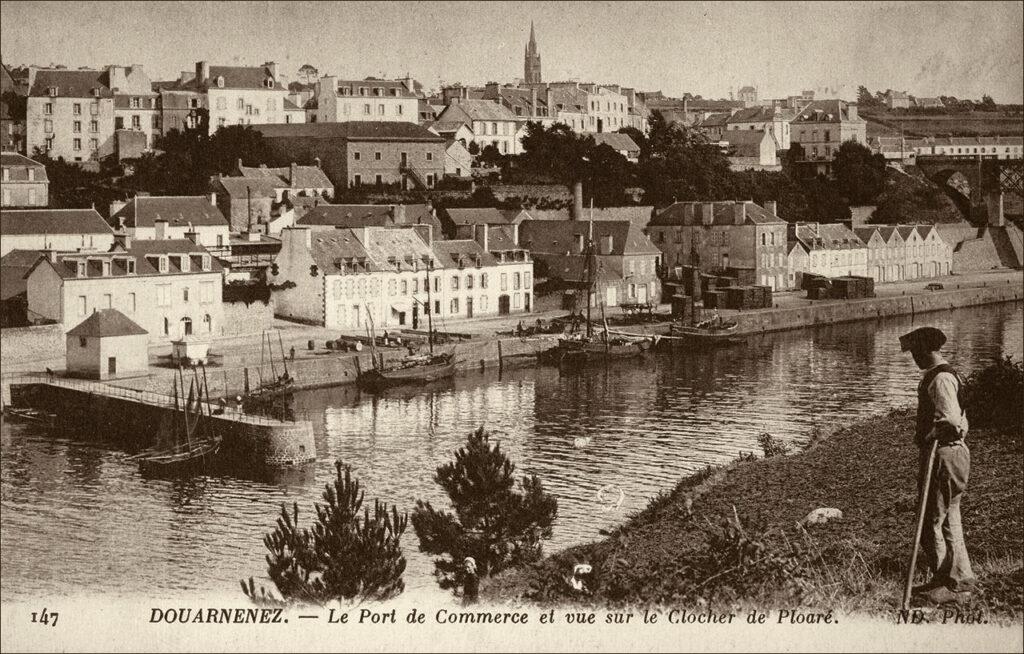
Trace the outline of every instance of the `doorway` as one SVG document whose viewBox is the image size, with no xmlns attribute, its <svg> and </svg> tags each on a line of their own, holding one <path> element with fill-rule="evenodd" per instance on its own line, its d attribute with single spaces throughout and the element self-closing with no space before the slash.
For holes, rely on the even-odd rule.
<svg viewBox="0 0 1024 654">
<path fill-rule="evenodd" d="M 418 329 L 419 325 L 419 309 L 418 305 L 414 302 L 412 310 L 412 329 Z"/>
<path fill-rule="evenodd" d="M 510 297 L 507 295 L 500 295 L 498 301 L 498 305 L 499 315 L 510 315 Z"/>
<path fill-rule="evenodd" d="M 117 372 L 116 357 L 108 357 L 108 375 L 115 375 Z"/>
<path fill-rule="evenodd" d="M 524 308 L 526 312 L 531 312 L 531 293 L 524 293 Z"/>
<path fill-rule="evenodd" d="M 467 318 L 473 318 L 473 298 L 469 296 L 466 300 Z"/>
</svg>

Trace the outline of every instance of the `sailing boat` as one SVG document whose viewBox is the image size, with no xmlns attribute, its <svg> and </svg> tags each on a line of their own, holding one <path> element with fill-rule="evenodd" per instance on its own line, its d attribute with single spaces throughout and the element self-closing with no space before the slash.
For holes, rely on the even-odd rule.
<svg viewBox="0 0 1024 654">
<path fill-rule="evenodd" d="M 371 331 L 370 344 L 373 367 L 370 371 L 360 372 L 356 382 L 362 389 L 372 392 L 378 392 L 388 388 L 409 384 L 419 384 L 432 382 L 452 377 L 455 371 L 454 352 L 442 353 L 434 353 L 435 338 L 431 311 L 429 265 L 427 271 L 427 296 L 428 338 L 429 353 L 422 355 L 410 355 L 396 362 L 385 364 L 383 354 L 378 355 L 376 348 L 375 324 L 369 308 L 365 306 L 368 318 L 368 327 Z"/>
<path fill-rule="evenodd" d="M 203 366 L 203 380 L 200 381 L 194 367 L 188 395 L 179 417 L 179 406 L 178 383 L 180 378 L 182 392 L 184 392 L 184 376 L 181 367 L 174 381 L 174 401 L 175 409 L 172 419 L 172 429 L 175 435 L 176 445 L 172 450 L 146 455 L 139 460 L 140 471 L 145 475 L 156 476 L 183 475 L 205 469 L 214 459 L 220 448 L 220 439 L 212 435 L 211 430 L 212 423 L 205 369 Z M 181 442 L 182 434 L 185 442 Z"/>
<path fill-rule="evenodd" d="M 275 415 L 280 414 L 287 414 L 288 398 L 283 396 L 289 395 L 293 392 L 294 380 L 289 371 L 281 335 L 278 331 L 280 358 L 284 373 L 278 377 L 274 359 L 271 336 L 265 332 L 261 335 L 261 364 L 259 369 L 260 383 L 256 388 L 246 393 L 243 399 L 244 409 L 249 412 Z M 264 351 L 268 352 L 271 372 L 271 377 L 268 381 L 262 378 L 264 363 Z"/>
<path fill-rule="evenodd" d="M 653 342 L 647 337 L 636 337 L 620 333 L 612 334 L 609 329 L 602 302 L 601 306 L 603 331 L 600 336 L 595 336 L 591 316 L 592 298 L 595 286 L 594 271 L 596 258 L 593 237 L 593 222 L 591 218 L 590 232 L 584 252 L 586 271 L 586 328 L 585 335 L 570 334 L 560 339 L 553 353 L 554 360 L 560 365 L 579 365 L 616 358 L 641 356 L 651 348 Z M 591 200 L 591 215 L 593 207 Z"/>
</svg>

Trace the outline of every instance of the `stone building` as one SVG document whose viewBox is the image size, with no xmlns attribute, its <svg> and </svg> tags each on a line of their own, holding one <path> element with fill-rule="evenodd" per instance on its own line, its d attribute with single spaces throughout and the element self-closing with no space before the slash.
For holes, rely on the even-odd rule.
<svg viewBox="0 0 1024 654">
<path fill-rule="evenodd" d="M 98 310 L 68 331 L 66 337 L 66 370 L 68 375 L 102 380 L 146 374 L 148 370 L 148 332 L 115 308 Z"/>
<path fill-rule="evenodd" d="M 791 122 L 797 114 L 794 110 L 778 107 L 755 106 L 737 110 L 725 118 L 726 131 L 739 131 L 748 130 L 768 132 L 774 137 L 779 150 L 789 150 L 791 138 Z"/>
<path fill-rule="evenodd" d="M 115 109 L 113 92 L 109 86 L 108 70 L 33 69 L 32 82 L 27 100 L 26 117 L 26 152 L 31 153 L 37 148 L 47 151 L 52 158 L 62 157 L 69 162 L 94 161 L 114 154 Z"/>
<path fill-rule="evenodd" d="M 27 69 L 21 69 L 17 80 L 12 72 L 5 64 L 0 63 L 0 151 L 7 152 L 26 153 L 25 144 L 26 97 L 28 92 Z"/>
<path fill-rule="evenodd" d="M 668 267 L 693 265 L 707 272 L 722 272 L 730 269 L 742 271 L 757 284 L 771 286 L 775 291 L 791 287 L 787 258 L 787 223 L 778 217 L 775 201 L 765 202 L 763 207 L 749 201 L 729 202 L 676 202 L 651 219 L 647 230 L 653 242 L 664 255 L 664 264 Z"/>
<path fill-rule="evenodd" d="M 162 132 L 159 102 L 160 94 L 154 90 L 152 82 L 140 64 L 131 66 L 108 66 L 108 80 L 114 99 L 114 124 L 117 154 L 119 159 L 134 158 L 153 148 L 155 140 Z"/>
<path fill-rule="evenodd" d="M 0 156 L 0 169 L 2 169 L 2 181 L 0 181 L 0 193 L 2 193 L 1 207 L 46 207 L 49 203 L 49 182 L 45 166 L 20 154 L 12 152 L 3 152 Z"/>
<path fill-rule="evenodd" d="M 840 224 L 796 223 L 789 225 L 788 236 L 791 241 L 795 241 L 807 254 L 806 265 L 791 256 L 787 265 L 791 284 L 798 285 L 802 274 L 807 273 L 829 277 L 852 276 L 869 276 L 867 245 L 847 226 Z"/>
<path fill-rule="evenodd" d="M 443 124 L 461 123 L 468 126 L 472 134 L 470 141 L 477 143 L 481 150 L 492 144 L 502 154 L 519 154 L 522 150 L 518 134 L 519 127 L 515 115 L 506 107 L 490 100 L 458 99 L 447 106 L 438 118 L 438 123 Z"/>
<path fill-rule="evenodd" d="M 207 247 L 223 247 L 229 243 L 229 224 L 216 203 L 216 194 L 208 196 L 137 196 L 125 202 L 114 202 L 110 208 L 110 219 L 116 229 L 136 240 L 147 240 L 184 239 L 194 235 L 200 245 Z"/>
<path fill-rule="evenodd" d="M 818 172 L 825 173 L 829 171 L 829 165 L 842 143 L 853 141 L 867 146 L 866 122 L 858 116 L 857 105 L 839 100 L 819 100 L 811 103 L 797 114 L 790 125 L 791 143 L 798 144 L 804 149 L 804 162 L 809 162 Z"/>
<path fill-rule="evenodd" d="M 195 64 L 195 77 L 184 86 L 205 95 L 209 116 L 209 129 L 210 133 L 221 127 L 229 125 L 269 124 L 306 121 L 304 111 L 286 106 L 289 92 L 283 84 L 276 62 L 267 62 L 260 66 L 212 66 L 203 60 Z"/>
<path fill-rule="evenodd" d="M 41 209 L 6 209 L 0 212 L 0 256 L 14 250 L 105 251 L 114 244 L 114 234 L 111 228 L 94 209 Z"/>
<path fill-rule="evenodd" d="M 417 124 L 409 122 L 360 122 L 312 123 L 301 125 L 259 125 L 253 127 L 263 134 L 271 150 L 274 165 L 287 165 L 295 161 L 313 161 L 319 158 L 324 172 L 336 188 L 395 185 L 404 190 L 416 188 L 432 188 L 444 175 L 445 139 Z"/>
<path fill-rule="evenodd" d="M 413 79 L 389 80 L 370 78 L 363 80 L 341 80 L 332 76 L 324 76 L 317 81 L 314 94 L 316 122 L 338 122 L 361 121 L 388 122 L 419 122 L 419 99 Z"/>
</svg>

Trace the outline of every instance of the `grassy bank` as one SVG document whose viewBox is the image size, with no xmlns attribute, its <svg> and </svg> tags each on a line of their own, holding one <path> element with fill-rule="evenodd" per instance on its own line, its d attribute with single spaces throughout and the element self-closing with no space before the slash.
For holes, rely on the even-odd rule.
<svg viewBox="0 0 1024 654">
<path fill-rule="evenodd" d="M 710 603 L 785 608 L 799 605 L 849 612 L 883 613 L 898 608 L 915 520 L 917 451 L 912 442 L 913 414 L 905 408 L 820 437 L 802 453 L 768 458 L 744 457 L 725 467 L 710 469 L 681 481 L 674 490 L 652 501 L 650 506 L 601 541 L 560 552 L 527 569 L 490 580 L 484 592 L 493 600 L 517 599 L 545 603 L 572 601 L 602 605 L 624 604 L 702 606 Z M 1024 498 L 1024 451 L 1019 427 L 1012 433 L 993 428 L 973 430 L 968 438 L 972 459 L 971 481 L 963 505 L 966 540 L 982 589 L 972 602 L 998 618 L 1020 620 L 1024 609 L 1022 557 Z M 843 519 L 804 528 L 796 526 L 811 510 L 829 506 L 843 511 Z M 573 591 L 566 579 L 577 562 L 593 565 L 588 592 Z"/>
</svg>

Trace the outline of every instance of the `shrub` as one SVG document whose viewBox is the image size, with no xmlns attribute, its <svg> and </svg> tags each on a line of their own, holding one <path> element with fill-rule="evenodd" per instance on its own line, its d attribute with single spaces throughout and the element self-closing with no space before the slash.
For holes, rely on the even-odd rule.
<svg viewBox="0 0 1024 654">
<path fill-rule="evenodd" d="M 970 374 L 965 381 L 963 391 L 965 408 L 970 427 L 993 427 L 1005 431 L 1020 430 L 1024 424 L 1024 405 L 1021 400 L 1024 395 L 1024 363 L 1014 362 L 1010 356 L 1006 356 L 986 367 Z"/>
<path fill-rule="evenodd" d="M 787 442 L 777 439 L 767 432 L 763 432 L 757 439 L 763 451 L 765 459 L 777 456 L 784 456 L 790 453 L 790 446 Z"/>
<path fill-rule="evenodd" d="M 438 467 L 434 479 L 444 489 L 451 501 L 455 513 L 438 511 L 428 502 L 418 501 L 412 516 L 413 525 L 420 542 L 421 551 L 445 557 L 435 560 L 435 573 L 442 588 L 454 588 L 460 585 L 464 557 L 474 557 L 480 577 L 491 575 L 509 567 L 535 561 L 542 555 L 540 540 L 550 538 L 557 511 L 557 501 L 544 491 L 536 475 L 522 478 L 519 491 L 515 487 L 514 466 L 498 445 L 491 446 L 488 435 L 482 427 L 469 435 L 466 446 L 455 453 L 455 461 Z"/>
<path fill-rule="evenodd" d="M 350 468 L 336 461 L 337 479 L 326 486 L 323 495 L 324 505 L 315 504 L 316 520 L 311 529 L 298 529 L 298 504 L 294 502 L 291 514 L 284 505 L 274 531 L 264 537 L 267 554 L 268 574 L 281 597 L 277 598 L 261 587 L 257 594 L 253 578 L 241 582 L 243 592 L 254 602 L 264 604 L 322 604 L 335 600 L 384 600 L 400 594 L 404 588 L 402 577 L 406 564 L 399 541 L 407 525 L 408 517 L 376 500 L 372 514 L 367 507 L 360 516 L 364 495 L 357 480 L 352 479 Z"/>
</svg>

